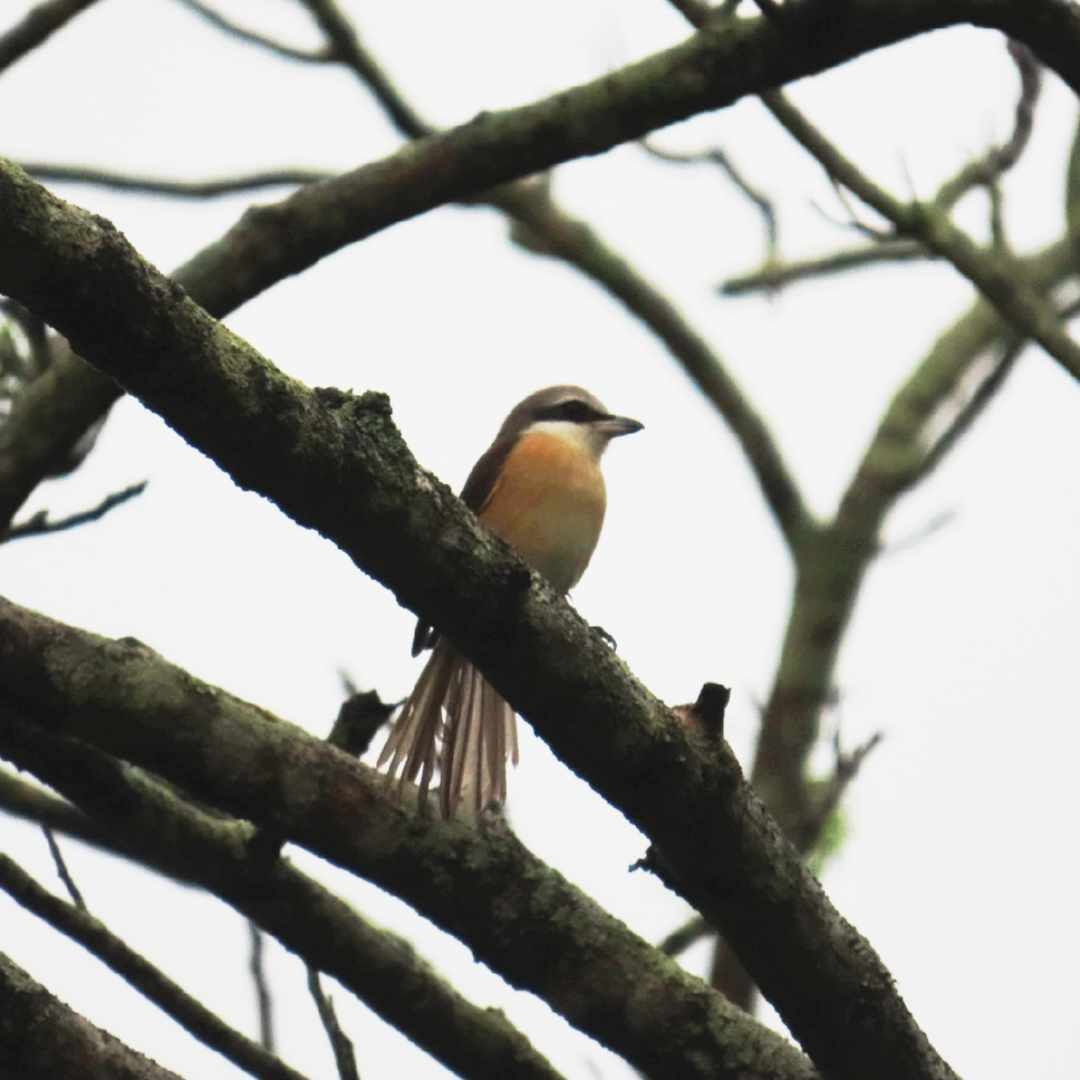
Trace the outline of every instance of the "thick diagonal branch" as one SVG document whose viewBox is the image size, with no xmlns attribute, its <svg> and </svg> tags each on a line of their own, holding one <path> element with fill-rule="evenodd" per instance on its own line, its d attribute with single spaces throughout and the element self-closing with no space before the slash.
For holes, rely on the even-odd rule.
<svg viewBox="0 0 1080 1080">
<path fill-rule="evenodd" d="M 339 981 L 375 1012 L 452 1071 L 467 1076 L 502 1075 L 542 1080 L 557 1080 L 557 1074 L 503 1015 L 471 1004 L 431 969 L 403 938 L 373 926 L 332 893 L 284 860 L 263 858 L 255 849 L 252 826 L 203 812 L 145 774 L 73 740 L 49 735 L 17 717 L 10 717 L 0 732 L 0 755 L 10 758 L 71 799 L 69 804 L 0 771 L 0 807 L 139 862 L 176 880 L 205 888 L 277 938 L 287 948 Z"/>
<path fill-rule="evenodd" d="M 0 1063 L 4 1075 L 21 1080 L 56 1080 L 61 1077 L 109 1077 L 118 1080 L 183 1080 L 177 1074 L 160 1066 L 88 1021 L 54 996 L 6 956 L 0 952 Z"/>
<path fill-rule="evenodd" d="M 195 1036 L 251 1075 L 272 1080 L 303 1080 L 302 1076 L 273 1055 L 223 1022 L 218 1016 L 185 991 L 93 916 L 52 895 L 11 859 L 0 853 L 0 887 L 22 906 L 83 946 L 176 1020 Z"/>
<path fill-rule="evenodd" d="M 0 743 L 13 758 L 51 781 L 59 769 L 43 730 L 89 733 L 85 723 L 91 714 L 110 716 L 98 745 L 136 761 L 219 806 L 274 827 L 298 843 L 396 893 L 464 942 L 510 983 L 539 993 L 571 1022 L 652 1075 L 723 1077 L 733 1080 L 805 1080 L 816 1075 L 807 1060 L 781 1038 L 744 1015 L 631 932 L 531 854 L 507 830 L 434 823 L 397 802 L 382 777 L 301 730 L 188 675 L 141 646 L 109 642 L 0 602 L 0 641 L 16 646 L 19 655 L 0 644 L 0 679 L 9 687 L 8 673 L 19 668 L 27 694 L 11 708 L 0 697 Z M 80 755 L 70 748 L 69 775 L 58 777 L 67 795 L 82 787 L 81 801 L 95 801 L 114 817 L 132 810 L 107 770 L 120 768 L 100 754 Z M 36 671 L 27 670 L 21 649 L 53 639 Z M 97 688 L 75 689 L 89 655 L 95 656 Z M 55 693 L 66 697 L 65 722 L 58 723 Z M 250 837 L 250 827 L 233 825 L 237 842 Z M 146 783 L 136 775 L 125 786 L 141 788 L 146 806 Z M 317 954 L 308 962 L 333 974 Z M 166 725 L 176 737 L 160 738 Z"/>
</svg>

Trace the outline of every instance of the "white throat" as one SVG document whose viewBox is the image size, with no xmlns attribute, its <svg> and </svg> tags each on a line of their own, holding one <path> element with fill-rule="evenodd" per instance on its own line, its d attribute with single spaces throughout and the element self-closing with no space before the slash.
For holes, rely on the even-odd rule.
<svg viewBox="0 0 1080 1080">
<path fill-rule="evenodd" d="M 541 433 L 556 437 L 568 444 L 587 453 L 595 460 L 599 460 L 610 440 L 610 435 L 591 424 L 560 420 L 542 420 L 529 425 L 526 433 Z"/>
</svg>

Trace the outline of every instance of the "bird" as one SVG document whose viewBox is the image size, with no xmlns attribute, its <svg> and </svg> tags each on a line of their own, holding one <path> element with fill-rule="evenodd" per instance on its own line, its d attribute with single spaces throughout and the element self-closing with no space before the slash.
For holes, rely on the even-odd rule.
<svg viewBox="0 0 1080 1080">
<path fill-rule="evenodd" d="M 639 421 L 610 413 L 593 394 L 575 385 L 557 385 L 532 393 L 512 409 L 467 478 L 460 497 L 488 528 L 509 544 L 562 595 L 577 584 L 593 554 L 604 519 L 607 496 L 599 462 L 611 439 L 643 430 Z M 388 781 L 400 787 L 418 782 L 421 802 L 425 802 L 437 767 L 439 808 L 444 819 L 469 810 L 476 815 L 493 803 L 504 804 L 507 791 L 506 760 L 519 761 L 514 710 L 455 645 L 420 618 L 411 648 L 414 656 L 431 647 L 431 655 L 397 717 L 377 762 L 386 768 Z"/>
</svg>

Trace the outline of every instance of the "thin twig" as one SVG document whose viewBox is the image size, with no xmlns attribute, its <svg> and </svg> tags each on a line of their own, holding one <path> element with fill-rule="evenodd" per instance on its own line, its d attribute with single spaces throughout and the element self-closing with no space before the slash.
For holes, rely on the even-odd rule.
<svg viewBox="0 0 1080 1080">
<path fill-rule="evenodd" d="M 933 254 L 916 241 L 896 239 L 833 252 L 825 255 L 800 261 L 768 263 L 758 269 L 727 279 L 717 286 L 717 291 L 726 296 L 737 296 L 759 291 L 776 291 L 791 283 L 843 272 L 868 266 L 934 258 Z"/>
<path fill-rule="evenodd" d="M 232 1028 L 114 934 L 99 920 L 52 895 L 8 857 L 0 854 L 0 886 L 22 906 L 88 950 L 197 1038 L 251 1075 L 278 1080 L 304 1080 L 301 1075 Z"/>
<path fill-rule="evenodd" d="M 253 920 L 247 919 L 250 939 L 249 970 L 255 987 L 261 1046 L 267 1051 L 273 1053 L 275 1046 L 273 1002 L 264 967 L 264 938 L 261 930 Z"/>
<path fill-rule="evenodd" d="M 991 197 L 992 225 L 1000 220 L 1000 201 L 995 201 L 995 183 L 1003 173 L 1016 164 L 1030 140 L 1035 108 L 1042 84 L 1040 64 L 1026 47 L 1011 41 L 1009 51 L 1015 62 L 1020 76 L 1021 88 L 1015 112 L 1014 128 L 1008 140 L 1000 146 L 995 146 L 979 159 L 968 164 L 939 188 L 932 201 L 942 210 L 948 210 L 974 186 L 987 186 Z M 864 247 L 840 251 L 815 258 L 789 263 L 765 263 L 760 269 L 726 280 L 718 288 L 723 295 L 738 295 L 762 289 L 774 290 L 793 282 L 877 263 L 935 257 L 921 243 L 881 235 L 878 230 L 871 230 L 876 243 Z M 871 228 L 858 221 L 856 226 L 862 233 Z"/>
<path fill-rule="evenodd" d="M 696 915 L 670 934 L 658 944 L 657 948 L 666 955 L 674 957 L 679 955 L 704 938 L 714 935 L 716 931 L 701 915 Z"/>
<path fill-rule="evenodd" d="M 814 817 L 806 826 L 806 831 L 799 846 L 801 850 L 811 851 L 816 845 L 827 823 L 839 804 L 844 792 L 857 775 L 867 757 L 882 741 L 884 733 L 878 732 L 851 752 L 844 752 L 841 747 L 839 732 L 837 732 L 833 742 L 835 759 L 833 773 L 816 803 Z"/>
<path fill-rule="evenodd" d="M 372 54 L 367 50 L 354 26 L 334 0 L 301 0 L 325 34 L 333 57 L 346 65 L 372 92 L 400 132 L 410 138 L 420 138 L 435 131 L 410 105 Z"/>
<path fill-rule="evenodd" d="M 319 1017 L 330 1042 L 340 1080 L 360 1080 L 352 1043 L 340 1027 L 332 1002 L 323 992 L 318 971 L 309 965 L 307 969 L 308 988 L 315 1002 Z"/>
<path fill-rule="evenodd" d="M 88 907 L 67 866 L 51 828 L 46 825 L 42 825 L 42 830 L 59 876 L 74 904 L 81 912 L 88 913 Z"/>
<path fill-rule="evenodd" d="M 185 7 L 218 29 L 246 43 L 258 46 L 286 59 L 308 63 L 326 63 L 336 59 L 329 50 L 325 49 L 313 50 L 296 47 L 243 27 L 227 18 L 200 0 L 176 0 Z"/>
<path fill-rule="evenodd" d="M 30 10 L 21 21 L 0 36 L 0 71 L 4 70 L 47 40 L 55 32 L 61 28 L 71 19 L 92 5 L 96 0 L 46 0 Z"/>
<path fill-rule="evenodd" d="M 1005 383 L 1015 369 L 1020 356 L 1030 343 L 1029 339 L 1014 339 L 1007 343 L 1000 357 L 994 364 L 989 374 L 984 377 L 962 407 L 958 409 L 952 421 L 930 446 L 919 465 L 911 472 L 904 485 L 905 490 L 924 480 L 942 461 L 963 435 L 967 433 L 992 401 L 996 399 Z M 1064 323 L 1080 314 L 1080 300 L 1075 300 L 1060 309 L 1059 317 Z"/>
<path fill-rule="evenodd" d="M 32 536 L 38 536 L 68 530 L 90 522 L 99 520 L 116 507 L 141 494 L 148 484 L 146 480 L 105 496 L 95 507 L 52 521 L 48 520 L 48 510 L 38 511 L 26 521 L 12 526 L 5 534 L 0 535 L 0 543 Z"/>
<path fill-rule="evenodd" d="M 980 158 L 965 165 L 956 175 L 941 186 L 933 200 L 942 210 L 949 210 L 965 194 L 974 187 L 991 185 L 1019 161 L 1030 140 L 1034 125 L 1034 114 L 1042 86 L 1042 68 L 1035 56 L 1025 45 L 1011 40 L 1008 44 L 1008 52 L 1016 66 L 1020 80 L 1020 92 L 1015 109 L 1013 131 L 1002 145 L 993 147 Z"/>
<path fill-rule="evenodd" d="M 31 161 L 20 163 L 26 171 L 40 181 L 87 184 L 136 193 L 189 198 L 208 198 L 281 186 L 300 186 L 330 178 L 335 174 L 326 170 L 298 168 L 285 168 L 197 180 L 185 180 L 124 173 L 83 165 Z"/>
<path fill-rule="evenodd" d="M 731 182 L 758 210 L 764 222 L 766 235 L 766 264 L 773 259 L 778 245 L 778 221 L 773 201 L 763 194 L 746 179 L 724 150 L 718 147 L 695 153 L 679 153 L 663 149 L 648 139 L 642 139 L 639 144 L 650 154 L 660 160 L 678 164 L 711 164 L 721 169 Z"/>
<path fill-rule="evenodd" d="M 936 513 L 914 530 L 897 539 L 882 544 L 879 553 L 879 557 L 887 557 L 910 549 L 921 544 L 944 529 L 958 518 L 955 510 L 947 509 Z"/>
</svg>

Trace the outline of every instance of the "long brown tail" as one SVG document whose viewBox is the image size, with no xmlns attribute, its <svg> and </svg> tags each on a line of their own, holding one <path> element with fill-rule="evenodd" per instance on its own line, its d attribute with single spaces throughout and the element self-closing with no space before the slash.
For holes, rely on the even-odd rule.
<svg viewBox="0 0 1080 1080">
<path fill-rule="evenodd" d="M 418 783 L 421 801 L 425 801 L 437 766 L 439 773 L 439 797 L 441 816 L 449 818 L 464 800 L 476 815 L 492 801 L 506 801 L 506 763 L 508 756 L 516 765 L 518 757 L 515 717 L 511 707 L 470 662 L 460 655 L 446 639 L 440 639 L 396 720 L 378 761 L 379 768 L 389 761 L 387 772 L 391 781 L 400 773 L 399 783 Z"/>
</svg>

